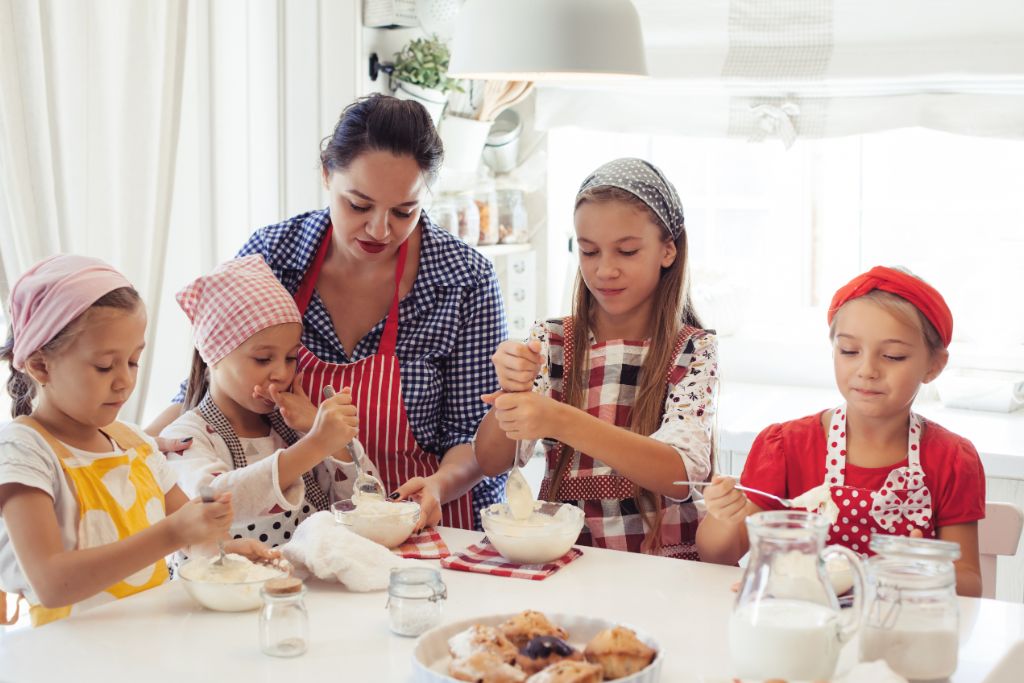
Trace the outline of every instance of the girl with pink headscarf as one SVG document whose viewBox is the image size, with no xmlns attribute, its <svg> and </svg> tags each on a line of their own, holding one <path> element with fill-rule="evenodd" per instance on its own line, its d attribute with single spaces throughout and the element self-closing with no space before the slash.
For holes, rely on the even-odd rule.
<svg viewBox="0 0 1024 683">
<path fill-rule="evenodd" d="M 169 574 L 163 557 L 188 544 L 211 542 L 225 535 L 233 518 L 230 493 L 208 503 L 187 499 L 154 441 L 136 427 L 116 421 L 119 411 L 134 390 L 147 322 L 145 308 L 134 288 L 118 271 L 98 259 L 59 254 L 33 265 L 13 286 L 10 301 L 12 331 L 0 354 L 12 367 L 7 384 L 15 420 L 0 427 L 0 589 L 27 599 L 33 626 L 48 623 L 88 607 L 130 595 L 164 583 Z M 229 551 L 268 559 L 277 555 L 259 543 L 248 541 L 229 544 Z"/>
</svg>

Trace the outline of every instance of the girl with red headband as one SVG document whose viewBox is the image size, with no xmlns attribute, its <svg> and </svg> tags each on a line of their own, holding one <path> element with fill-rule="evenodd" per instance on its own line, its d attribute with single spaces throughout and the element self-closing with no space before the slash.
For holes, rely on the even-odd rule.
<svg viewBox="0 0 1024 683">
<path fill-rule="evenodd" d="M 213 541 L 226 534 L 232 519 L 231 496 L 226 493 L 208 503 L 187 499 L 153 440 L 136 427 L 117 422 L 118 412 L 133 391 L 147 323 L 145 308 L 135 289 L 119 272 L 98 259 L 60 254 L 33 265 L 13 286 L 10 299 L 12 331 L 0 354 L 12 367 L 7 384 L 15 420 L 0 427 L 0 589 L 28 600 L 32 625 L 45 624 L 91 606 L 131 595 L 163 583 L 169 577 L 164 557 L 187 544 Z M 248 541 L 229 544 L 228 550 L 266 559 L 275 555 L 261 544 Z M 0 591 L 0 622 L 7 614 Z"/>
<path fill-rule="evenodd" d="M 816 487 L 822 487 L 823 509 L 831 509 L 835 517 L 828 540 L 868 555 L 871 533 L 943 539 L 961 544 L 961 559 L 955 564 L 959 594 L 981 596 L 977 522 L 985 516 L 985 482 L 983 468 L 974 446 L 967 440 L 912 412 L 911 407 L 921 385 L 936 379 L 946 365 L 953 324 L 951 312 L 939 292 L 915 276 L 893 268 L 875 267 L 838 290 L 828 311 L 837 385 L 846 405 L 764 429 L 753 444 L 740 479 L 745 485 L 791 499 Z M 698 530 L 697 541 L 703 560 L 734 564 L 750 547 L 743 519 L 761 510 L 780 509 L 780 504 L 757 494 L 741 494 L 732 478 L 716 477 L 705 493 L 708 514 Z"/>
</svg>

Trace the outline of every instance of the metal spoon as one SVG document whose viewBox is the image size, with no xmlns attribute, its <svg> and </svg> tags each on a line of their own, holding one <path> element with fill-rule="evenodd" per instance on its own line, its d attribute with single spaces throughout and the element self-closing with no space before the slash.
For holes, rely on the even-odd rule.
<svg viewBox="0 0 1024 683">
<path fill-rule="evenodd" d="M 355 464 L 357 472 L 357 476 L 353 485 L 354 492 L 369 496 L 375 496 L 382 499 L 386 498 L 385 490 L 381 481 L 374 476 L 364 472 L 357 456 L 357 452 L 354 446 L 355 438 L 346 445 L 347 451 Z M 323 395 L 326 400 L 333 397 L 336 393 L 333 387 L 326 385 L 323 389 Z"/>
<path fill-rule="evenodd" d="M 754 488 L 736 483 L 733 487 L 739 490 L 751 492 L 777 501 L 787 508 L 794 508 L 793 499 L 785 498 Z M 708 486 L 713 482 L 689 481 L 673 481 L 673 485 L 700 486 Z"/>
<path fill-rule="evenodd" d="M 216 496 L 213 490 L 210 486 L 202 486 L 199 490 L 200 496 L 203 503 L 210 503 L 214 502 Z M 211 566 L 223 567 L 226 563 L 226 559 L 223 539 L 218 539 L 219 558 L 211 562 Z"/>
<path fill-rule="evenodd" d="M 505 488 L 505 496 L 513 517 L 517 519 L 528 519 L 532 513 L 534 501 L 532 492 L 526 479 L 520 469 L 521 464 L 525 464 L 533 453 L 537 440 L 518 440 L 516 444 L 516 454 L 514 462 L 506 481 Z"/>
</svg>

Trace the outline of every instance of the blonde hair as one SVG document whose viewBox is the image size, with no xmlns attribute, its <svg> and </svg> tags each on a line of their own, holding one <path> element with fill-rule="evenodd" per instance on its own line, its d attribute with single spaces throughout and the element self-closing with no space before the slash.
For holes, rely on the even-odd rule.
<svg viewBox="0 0 1024 683">
<path fill-rule="evenodd" d="M 667 389 L 665 375 L 674 351 L 676 339 L 683 326 L 703 327 L 693 308 L 689 287 L 687 235 L 684 227 L 675 241 L 677 253 L 674 262 L 662 271 L 652 318 L 648 351 L 638 378 L 634 404 L 631 411 L 630 430 L 643 435 L 653 434 L 659 428 L 664 412 L 664 403 Z M 584 405 L 589 369 L 589 335 L 595 310 L 593 296 L 583 280 L 582 271 L 577 269 L 572 316 L 574 321 L 571 345 L 572 357 L 564 359 L 571 372 L 563 378 L 563 402 L 580 409 Z M 576 198 L 576 210 L 585 202 L 603 203 L 622 202 L 646 213 L 651 221 L 661 229 L 663 242 L 671 240 L 671 233 L 652 210 L 635 195 L 616 187 L 600 186 L 585 190 Z M 649 527 L 642 546 L 646 552 L 654 552 L 660 549 L 662 506 L 661 496 L 636 485 L 635 500 Z M 548 492 L 548 500 L 555 500 L 572 458 L 573 448 L 562 442 Z"/>
<path fill-rule="evenodd" d="M 924 341 L 930 353 L 933 354 L 945 348 L 941 337 L 935 327 L 920 310 L 914 304 L 900 296 L 883 290 L 876 289 L 849 301 L 867 300 L 884 309 L 905 324 L 920 330 Z M 847 301 L 839 308 L 830 325 L 829 332 L 829 341 L 834 341 L 836 324 L 840 312 L 851 302 Z"/>
</svg>

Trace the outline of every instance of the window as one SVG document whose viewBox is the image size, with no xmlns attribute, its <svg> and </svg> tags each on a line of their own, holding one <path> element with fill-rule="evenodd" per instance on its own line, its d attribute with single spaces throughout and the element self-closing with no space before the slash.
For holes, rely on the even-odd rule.
<svg viewBox="0 0 1024 683">
<path fill-rule="evenodd" d="M 807 343 L 816 368 L 828 354 L 823 314 L 835 288 L 875 264 L 904 266 L 935 285 L 945 296 L 956 317 L 952 366 L 1024 372 L 1024 321 L 1016 293 L 1024 250 L 1024 142 L 960 136 L 923 129 L 907 129 L 825 140 L 800 140 L 788 151 L 779 142 L 755 143 L 734 140 L 634 135 L 557 128 L 549 133 L 549 195 L 554 216 L 571 216 L 573 198 L 580 180 L 600 164 L 617 156 L 641 156 L 660 166 L 677 187 L 683 202 L 688 230 L 693 291 L 700 315 L 723 336 L 723 345 L 732 345 L 748 356 L 741 366 L 763 363 L 791 363 L 798 348 Z M 551 225 L 568 225 L 568 221 L 551 221 Z"/>
</svg>

